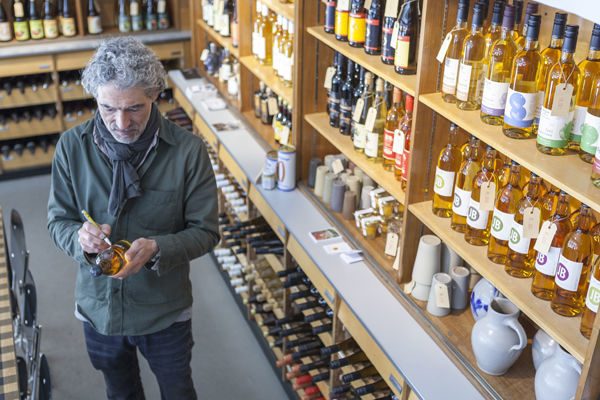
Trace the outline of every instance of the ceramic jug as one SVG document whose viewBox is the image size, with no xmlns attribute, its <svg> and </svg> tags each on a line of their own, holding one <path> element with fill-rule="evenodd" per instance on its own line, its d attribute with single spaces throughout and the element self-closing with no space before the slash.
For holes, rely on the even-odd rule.
<svg viewBox="0 0 600 400">
<path fill-rule="evenodd" d="M 485 316 L 487 312 L 492 299 L 500 295 L 500 292 L 488 281 L 484 279 L 480 279 L 475 285 L 471 293 L 470 304 L 473 316 L 476 321 Z"/>
<path fill-rule="evenodd" d="M 565 351 L 562 347 L 558 346 L 552 356 L 544 360 L 537 369 L 535 377 L 535 394 L 537 400 L 561 400 L 574 399 L 581 372 L 582 365 L 571 355 Z"/>
<path fill-rule="evenodd" d="M 535 369 L 537 370 L 544 360 L 552 356 L 556 350 L 559 346 L 557 342 L 549 335 L 540 328 L 534 336 L 532 343 L 532 357 Z"/>
<path fill-rule="evenodd" d="M 519 310 L 509 299 L 496 297 L 491 301 L 489 309 L 485 316 L 477 321 L 472 330 L 471 339 L 473 351 L 476 358 L 478 367 L 487 374 L 494 375 L 503 375 L 512 365 L 516 361 L 527 344 L 527 338 L 524 330 L 518 321 Z"/>
</svg>

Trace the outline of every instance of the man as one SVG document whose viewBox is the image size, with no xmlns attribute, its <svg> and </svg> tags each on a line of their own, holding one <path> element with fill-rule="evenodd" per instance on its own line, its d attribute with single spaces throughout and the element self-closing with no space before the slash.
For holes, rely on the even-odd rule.
<svg viewBox="0 0 600 400">
<path fill-rule="evenodd" d="M 166 74 L 162 65 L 152 51 L 133 38 L 121 37 L 103 42 L 83 72 L 82 82 L 86 91 L 95 97 L 99 108 L 94 118 L 64 133 L 57 145 L 52 168 L 51 189 L 48 207 L 48 229 L 56 245 L 79 262 L 75 293 L 75 315 L 83 322 L 87 348 L 92 365 L 104 373 L 108 399 L 143 399 L 136 348 L 144 355 L 157 378 L 163 399 L 197 399 L 191 377 L 190 360 L 193 343 L 191 328 L 192 295 L 189 274 L 189 261 L 211 251 L 218 240 L 216 183 L 208 155 L 200 139 L 162 117 L 154 102 L 165 87 Z M 124 239 L 132 243 L 126 254 L 127 264 L 113 277 L 90 275 L 90 266 L 97 253 L 107 248 L 105 236 L 113 242 Z M 100 230 L 85 220 L 81 210 L 86 210 L 99 224 Z"/>
</svg>

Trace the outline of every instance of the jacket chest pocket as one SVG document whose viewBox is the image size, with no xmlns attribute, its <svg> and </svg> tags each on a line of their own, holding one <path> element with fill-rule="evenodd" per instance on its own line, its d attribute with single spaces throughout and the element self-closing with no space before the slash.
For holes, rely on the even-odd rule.
<svg viewBox="0 0 600 400">
<path fill-rule="evenodd" d="M 133 199 L 129 221 L 129 224 L 157 234 L 162 233 L 162 234 L 171 233 L 173 229 L 177 224 L 177 220 L 179 217 L 180 204 L 177 200 L 177 191 L 164 191 L 144 189 L 143 193 L 140 197 Z"/>
</svg>

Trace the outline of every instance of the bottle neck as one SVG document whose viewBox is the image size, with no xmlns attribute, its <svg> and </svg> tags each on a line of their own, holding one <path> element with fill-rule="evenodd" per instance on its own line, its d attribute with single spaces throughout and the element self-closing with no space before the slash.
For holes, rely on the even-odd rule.
<svg viewBox="0 0 600 400">
<path fill-rule="evenodd" d="M 600 60 L 600 50 L 590 49 L 587 56 L 587 60 L 593 61 Z"/>
<path fill-rule="evenodd" d="M 560 62 L 564 64 L 565 63 L 574 63 L 574 54 L 575 53 L 571 52 L 562 51 L 561 54 Z"/>
<path fill-rule="evenodd" d="M 539 197 L 539 191 L 540 183 L 541 179 L 539 177 L 535 177 L 530 180 L 528 187 L 527 195 L 526 197 L 531 200 L 536 199 Z"/>
<path fill-rule="evenodd" d="M 508 180 L 508 184 L 514 187 L 517 187 L 520 181 L 520 166 L 516 165 L 512 166 L 511 166 Z"/>
<path fill-rule="evenodd" d="M 467 21 L 457 21 L 456 25 L 455 30 L 466 29 L 467 27 Z"/>
<path fill-rule="evenodd" d="M 474 35 L 481 35 L 483 31 L 483 27 L 481 25 L 477 25 L 473 24 L 471 28 L 471 34 Z"/>
<path fill-rule="evenodd" d="M 512 28 L 504 27 L 502 27 L 501 32 L 501 39 L 504 40 L 508 39 L 513 37 L 513 32 Z"/>
<path fill-rule="evenodd" d="M 580 210 L 579 216 L 577 217 L 576 226 L 576 230 L 580 232 L 587 232 L 590 228 L 592 221 L 593 216 L 590 208 L 586 207 L 582 207 Z"/>
<path fill-rule="evenodd" d="M 457 147 L 458 143 L 458 129 L 457 127 L 455 128 L 450 128 L 449 137 L 449 141 L 447 147 L 452 148 Z"/>
<path fill-rule="evenodd" d="M 556 211 L 554 215 L 558 217 L 565 217 L 569 215 L 569 195 L 567 194 L 561 194 L 559 197 Z"/>
<path fill-rule="evenodd" d="M 551 40 L 549 47 L 554 49 L 558 49 L 562 48 L 563 42 L 564 42 L 564 38 L 558 38 L 552 37 Z"/>
<path fill-rule="evenodd" d="M 534 40 L 526 40 L 525 44 L 524 49 L 530 51 L 534 51 L 538 49 L 539 43 L 537 40 L 533 41 Z"/>
<path fill-rule="evenodd" d="M 485 155 L 482 170 L 485 172 L 489 172 L 494 171 L 494 168 L 496 156 L 496 151 L 494 150 L 488 150 Z"/>
</svg>

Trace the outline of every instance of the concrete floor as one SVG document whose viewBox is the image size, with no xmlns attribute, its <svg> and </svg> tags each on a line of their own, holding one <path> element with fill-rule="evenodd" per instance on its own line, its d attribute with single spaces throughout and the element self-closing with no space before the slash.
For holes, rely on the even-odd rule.
<svg viewBox="0 0 600 400">
<path fill-rule="evenodd" d="M 38 321 L 42 325 L 41 348 L 48 358 L 52 378 L 53 400 L 93 400 L 106 398 L 102 375 L 92 367 L 87 356 L 81 323 L 73 315 L 74 306 L 75 262 L 55 247 L 48 234 L 46 227 L 46 212 L 49 188 L 49 174 L 33 177 L 0 182 L 0 203 L 3 212 L 5 227 L 9 224 L 11 209 L 16 208 L 24 220 L 26 239 L 30 254 L 30 268 L 36 283 L 38 300 Z M 195 387 L 200 399 L 232 400 L 237 399 L 283 400 L 288 398 L 286 394 L 236 305 L 233 298 L 210 257 L 205 256 L 192 263 L 191 277 L 194 289 L 193 326 L 195 345 L 193 350 L 192 365 Z M 158 386 L 144 359 L 140 357 L 144 386 L 147 399 L 152 400 L 160 398 Z"/>
</svg>

